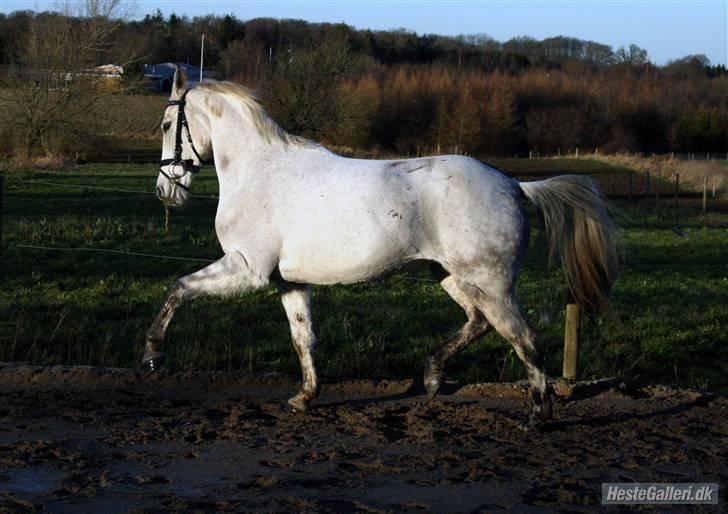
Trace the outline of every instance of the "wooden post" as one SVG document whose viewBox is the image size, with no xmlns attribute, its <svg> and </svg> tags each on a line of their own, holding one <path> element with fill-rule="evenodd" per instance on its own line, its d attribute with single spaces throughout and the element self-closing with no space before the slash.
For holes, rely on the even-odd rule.
<svg viewBox="0 0 728 514">
<path fill-rule="evenodd" d="M 674 175 L 674 208 L 675 226 L 679 225 L 678 224 L 678 204 L 679 186 L 679 182 L 680 176 L 677 172 Z"/>
<path fill-rule="evenodd" d="M 579 156 L 579 151 L 578 146 L 575 150 L 575 158 L 578 158 Z"/>
<path fill-rule="evenodd" d="M 575 379 L 577 375 L 578 334 L 580 317 L 580 308 L 578 304 L 570 303 L 566 306 L 565 328 L 564 339 L 563 372 L 563 378 L 568 379 Z"/>
<path fill-rule="evenodd" d="M 645 196 L 648 197 L 649 197 L 650 193 L 650 185 L 651 187 L 650 180 L 650 172 L 648 171 L 645 172 L 646 188 L 646 192 Z"/>
<path fill-rule="evenodd" d="M 529 159 L 532 159 L 532 153 L 534 152 L 530 151 L 529 152 Z"/>
<path fill-rule="evenodd" d="M 3 228 L 2 224 L 3 218 L 3 211 L 4 207 L 3 203 L 4 193 L 4 175 L 0 175 L 0 254 L 2 254 L 3 244 L 2 230 Z"/>
<path fill-rule="evenodd" d="M 707 183 L 708 179 L 707 174 L 705 177 L 704 175 L 703 186 L 703 195 L 702 212 L 705 213 L 707 209 Z"/>
<path fill-rule="evenodd" d="M 558 147 L 557 150 L 557 155 L 560 157 L 561 156 L 560 147 Z"/>
</svg>

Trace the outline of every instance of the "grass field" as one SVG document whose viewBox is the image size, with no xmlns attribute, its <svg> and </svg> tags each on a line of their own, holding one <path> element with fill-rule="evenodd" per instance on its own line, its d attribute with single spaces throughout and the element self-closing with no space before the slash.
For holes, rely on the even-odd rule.
<svg viewBox="0 0 728 514">
<path fill-rule="evenodd" d="M 215 199 L 193 198 L 185 209 L 171 212 L 169 230 L 165 230 L 165 211 L 152 194 L 123 193 L 44 184 L 40 182 L 153 192 L 157 172 L 155 166 L 88 164 L 69 171 L 6 175 L 0 311 L 0 360 L 135 367 L 141 359 L 143 337 L 173 279 L 202 267 L 203 263 L 100 253 L 65 252 L 20 248 L 20 244 L 70 248 L 90 247 L 215 260 L 221 253 L 213 229 Z M 673 232 L 673 217 L 667 206 L 656 211 L 654 203 L 636 205 L 620 204 L 622 271 L 613 295 L 618 321 L 588 321 L 583 324 L 579 369 L 582 377 L 635 376 L 651 381 L 724 389 L 728 388 L 726 349 L 728 335 L 728 215 L 687 209 L 679 213 L 685 238 Z M 314 288 L 314 313 L 320 345 L 316 357 L 321 375 L 329 378 L 352 377 L 375 378 L 421 376 L 425 357 L 465 319 L 461 311 L 427 275 L 393 277 L 378 283 Z M 299 373 L 299 369 L 277 293 L 272 289 L 224 299 L 202 299 L 182 308 L 170 328 L 167 349 L 169 365 L 176 368 L 206 368 Z M 548 373 L 560 375 L 565 285 L 559 270 L 547 271 L 543 247 L 533 243 L 517 290 L 546 349 Z M 449 377 L 465 381 L 514 380 L 525 375 L 512 349 L 496 333 L 490 333 L 449 362 Z M 521 174 L 561 171 L 595 173 L 610 166 L 589 160 L 523 159 L 495 161 L 499 168 Z M 218 188 L 213 172 L 207 169 L 194 183 L 195 194 L 213 194 Z"/>
</svg>

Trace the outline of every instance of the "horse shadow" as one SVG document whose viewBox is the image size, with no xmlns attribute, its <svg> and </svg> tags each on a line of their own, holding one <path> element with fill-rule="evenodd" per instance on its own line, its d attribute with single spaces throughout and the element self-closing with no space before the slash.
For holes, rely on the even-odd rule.
<svg viewBox="0 0 728 514">
<path fill-rule="evenodd" d="M 576 427 L 600 427 L 632 421 L 639 421 L 680 414 L 696 407 L 705 407 L 721 396 L 717 394 L 708 392 L 699 392 L 697 397 L 678 404 L 643 412 L 622 412 L 606 415 L 550 420 L 537 427 L 537 431 L 541 433 L 557 432 Z M 319 403 L 316 407 L 333 408 L 344 406 L 363 406 L 386 403 L 393 403 L 420 398 L 426 404 L 428 399 L 424 385 L 418 381 L 413 381 L 406 390 L 394 393 L 360 398 L 345 399 Z M 651 396 L 643 390 L 630 384 L 627 388 L 619 387 L 615 381 L 611 379 L 595 383 L 579 384 L 567 399 L 556 397 L 557 405 L 583 401 L 600 395 L 609 390 L 619 390 L 635 399 L 649 398 Z M 457 398 L 458 392 L 464 387 L 460 383 L 444 383 L 438 394 L 438 399 L 450 402 L 456 401 L 463 404 L 478 403 L 477 399 Z M 523 413 L 501 408 L 488 408 L 494 413 L 509 419 L 520 425 L 523 420 Z M 430 402 L 435 409 L 437 402 Z M 523 403 L 528 403 L 525 397 Z"/>
</svg>

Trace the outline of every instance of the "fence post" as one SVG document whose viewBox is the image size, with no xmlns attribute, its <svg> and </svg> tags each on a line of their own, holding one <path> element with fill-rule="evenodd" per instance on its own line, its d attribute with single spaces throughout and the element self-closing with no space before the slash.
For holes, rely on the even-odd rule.
<svg viewBox="0 0 728 514">
<path fill-rule="evenodd" d="M 679 185 L 679 181 L 680 177 L 679 173 L 674 173 L 674 208 L 675 226 L 678 227 L 678 205 Z"/>
<path fill-rule="evenodd" d="M 3 239 L 2 235 L 3 229 L 3 213 L 4 207 L 3 203 L 4 193 L 4 175 L 0 175 L 0 254 L 2 254 L 3 244 Z"/>
<path fill-rule="evenodd" d="M 579 156 L 579 151 L 578 146 L 575 150 L 575 158 L 578 158 Z"/>
<path fill-rule="evenodd" d="M 649 197 L 650 193 L 650 172 L 648 171 L 645 172 L 646 187 L 646 191 L 645 196 L 648 197 Z"/>
<path fill-rule="evenodd" d="M 566 307 L 564 342 L 563 368 L 562 373 L 564 379 L 575 379 L 577 374 L 578 335 L 580 312 L 580 305 L 573 303 L 569 303 Z"/>
<path fill-rule="evenodd" d="M 702 212 L 705 213 L 707 209 L 707 189 L 708 189 L 707 185 L 708 179 L 707 174 L 705 177 L 704 175 L 703 186 L 703 197 L 702 208 Z"/>
<path fill-rule="evenodd" d="M 529 152 L 529 159 L 532 159 L 532 153 L 534 152 L 530 151 Z"/>
</svg>

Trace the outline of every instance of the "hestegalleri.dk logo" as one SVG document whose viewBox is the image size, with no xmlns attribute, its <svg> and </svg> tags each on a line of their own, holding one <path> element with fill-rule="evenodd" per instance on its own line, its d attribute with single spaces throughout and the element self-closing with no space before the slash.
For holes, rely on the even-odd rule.
<svg viewBox="0 0 728 514">
<path fill-rule="evenodd" d="M 718 483 L 602 483 L 602 504 L 606 505 L 611 504 L 718 504 Z"/>
</svg>

